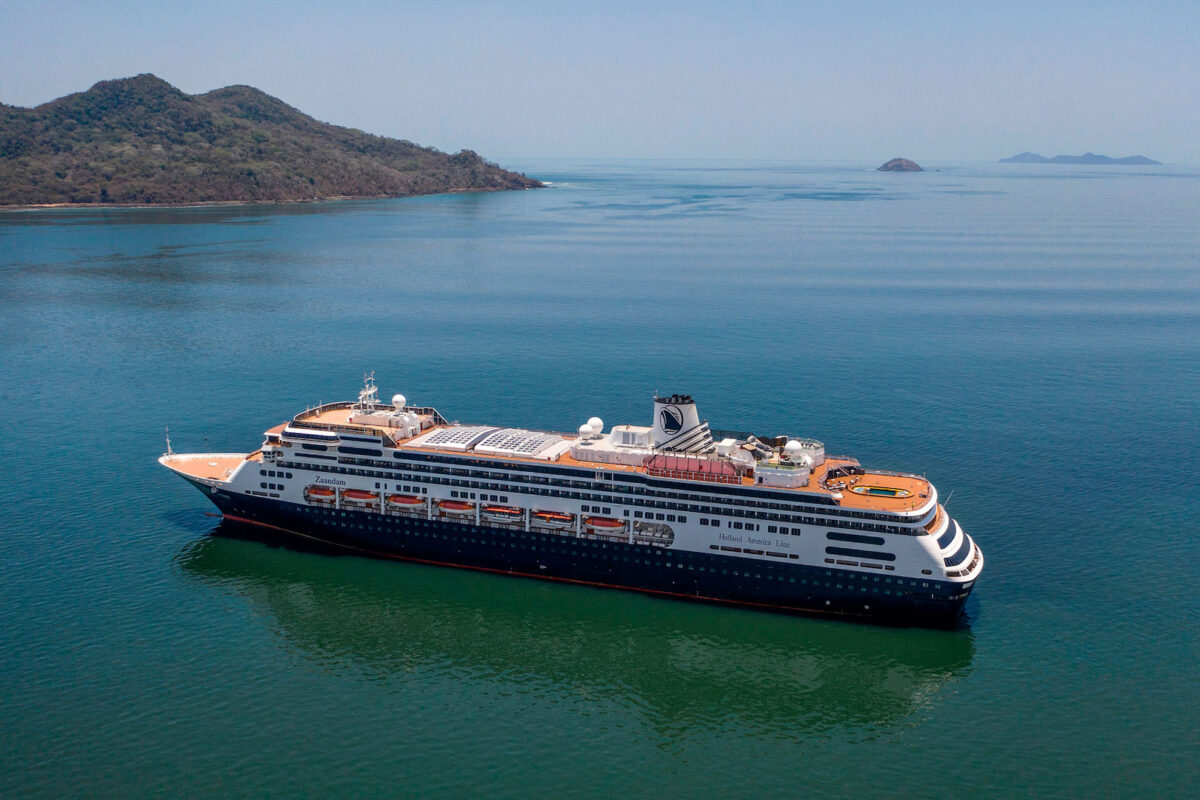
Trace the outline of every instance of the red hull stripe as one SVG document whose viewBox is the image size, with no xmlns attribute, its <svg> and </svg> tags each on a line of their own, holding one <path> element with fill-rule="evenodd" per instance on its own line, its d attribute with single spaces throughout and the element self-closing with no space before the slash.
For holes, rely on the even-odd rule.
<svg viewBox="0 0 1200 800">
<path fill-rule="evenodd" d="M 486 567 L 425 559 L 376 551 L 327 540 L 263 522 L 225 513 L 224 518 L 238 522 L 255 525 L 352 551 L 362 553 L 376 557 L 444 567 L 452 567 L 508 576 L 516 576 L 592 587 L 618 589 L 682 599 L 738 606 L 770 609 L 795 613 L 808 613 L 852 617 L 867 616 L 847 612 L 787 606 L 776 604 L 736 600 L 616 584 L 590 581 L 491 568 Z"/>
</svg>

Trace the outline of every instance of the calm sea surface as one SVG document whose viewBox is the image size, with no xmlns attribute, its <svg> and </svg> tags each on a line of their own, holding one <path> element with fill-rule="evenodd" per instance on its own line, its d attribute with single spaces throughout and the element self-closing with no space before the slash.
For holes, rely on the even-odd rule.
<svg viewBox="0 0 1200 800">
<path fill-rule="evenodd" d="M 0 213 L 0 796 L 492 796 L 1193 796 L 1200 779 L 1200 496 L 1200 169 L 975 165 L 911 175 L 781 163 L 533 162 L 515 165 L 556 184 L 554 190 L 298 206 Z M 713 426 L 812 435 L 874 467 L 926 472 L 989 559 L 960 631 L 897 630 L 728 609 L 428 567 L 306 553 L 228 537 L 202 496 L 156 464 L 168 424 L 176 450 L 252 451 L 264 430 L 314 402 L 353 398 L 365 371 L 376 370 L 384 396 L 401 392 L 456 419 L 571 430 L 588 417 L 644 424 L 654 391 L 693 393 Z"/>
</svg>

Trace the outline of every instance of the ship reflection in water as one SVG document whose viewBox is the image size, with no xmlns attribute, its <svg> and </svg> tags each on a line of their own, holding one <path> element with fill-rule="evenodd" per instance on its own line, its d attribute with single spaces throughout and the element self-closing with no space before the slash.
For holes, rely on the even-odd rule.
<svg viewBox="0 0 1200 800">
<path fill-rule="evenodd" d="M 969 673 L 974 653 L 971 632 L 879 628 L 650 598 L 628 593 L 559 585 L 458 570 L 266 547 L 260 533 L 224 520 L 211 535 L 188 545 L 177 561 L 186 577 L 242 595 L 273 624 L 283 643 L 321 669 L 387 682 L 426 681 L 503 685 L 511 693 L 569 695 L 634 707 L 658 727 L 682 731 L 695 726 L 748 726 L 783 735 L 838 727 L 867 728 L 895 724 L 946 695 L 946 688 Z"/>
</svg>

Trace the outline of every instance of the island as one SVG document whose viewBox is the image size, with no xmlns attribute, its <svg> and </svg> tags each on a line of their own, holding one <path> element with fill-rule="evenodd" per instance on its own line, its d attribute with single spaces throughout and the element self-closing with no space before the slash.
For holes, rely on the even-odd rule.
<svg viewBox="0 0 1200 800">
<path fill-rule="evenodd" d="M 903 171 L 907 172 L 924 171 L 922 167 L 910 160 L 902 158 L 893 158 L 877 168 L 877 171 Z"/>
<path fill-rule="evenodd" d="M 543 183 L 490 163 L 471 150 L 450 153 L 319 121 L 254 87 L 237 85 L 190 96 L 151 73 L 134 77 L 100 82 L 89 89 L 29 109 L 0 104 L 0 206 L 75 205 L 165 205 L 234 202 L 287 202 L 376 197 L 398 197 L 452 192 L 513 190 L 543 187 Z"/>
<path fill-rule="evenodd" d="M 1161 162 L 1139 155 L 1116 158 L 1088 152 L 1082 155 L 1058 155 L 1048 158 L 1039 154 L 1027 151 L 1007 158 L 998 159 L 1000 163 L 1072 164 L 1095 165 L 1161 165 Z"/>
</svg>

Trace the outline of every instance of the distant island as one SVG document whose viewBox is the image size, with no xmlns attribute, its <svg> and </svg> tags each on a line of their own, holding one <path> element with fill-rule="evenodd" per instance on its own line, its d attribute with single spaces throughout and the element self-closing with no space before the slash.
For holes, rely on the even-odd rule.
<svg viewBox="0 0 1200 800">
<path fill-rule="evenodd" d="M 1067 155 L 1058 155 L 1048 158 L 1039 154 L 1028 152 L 1024 152 L 1014 156 L 1000 159 L 998 163 L 1034 163 L 1059 164 L 1112 165 L 1161 165 L 1161 162 L 1139 155 L 1130 156 L 1121 158 L 1114 158 L 1089 152 L 1079 156 Z"/>
<path fill-rule="evenodd" d="M 924 171 L 922 167 L 910 160 L 902 158 L 893 158 L 877 168 L 877 171 L 906 171 L 910 172 L 917 171 Z"/>
<path fill-rule="evenodd" d="M 232 86 L 189 96 L 151 73 L 129 78 L 99 82 L 85 92 L 69 95 L 30 109 L 0 104 L 0 206 L 77 204 L 138 205 L 220 202 L 289 202 L 347 198 L 392 197 L 466 191 L 493 191 L 542 187 L 540 182 L 486 161 L 470 149 L 453 154 L 316 120 L 251 86 Z"/>
</svg>

